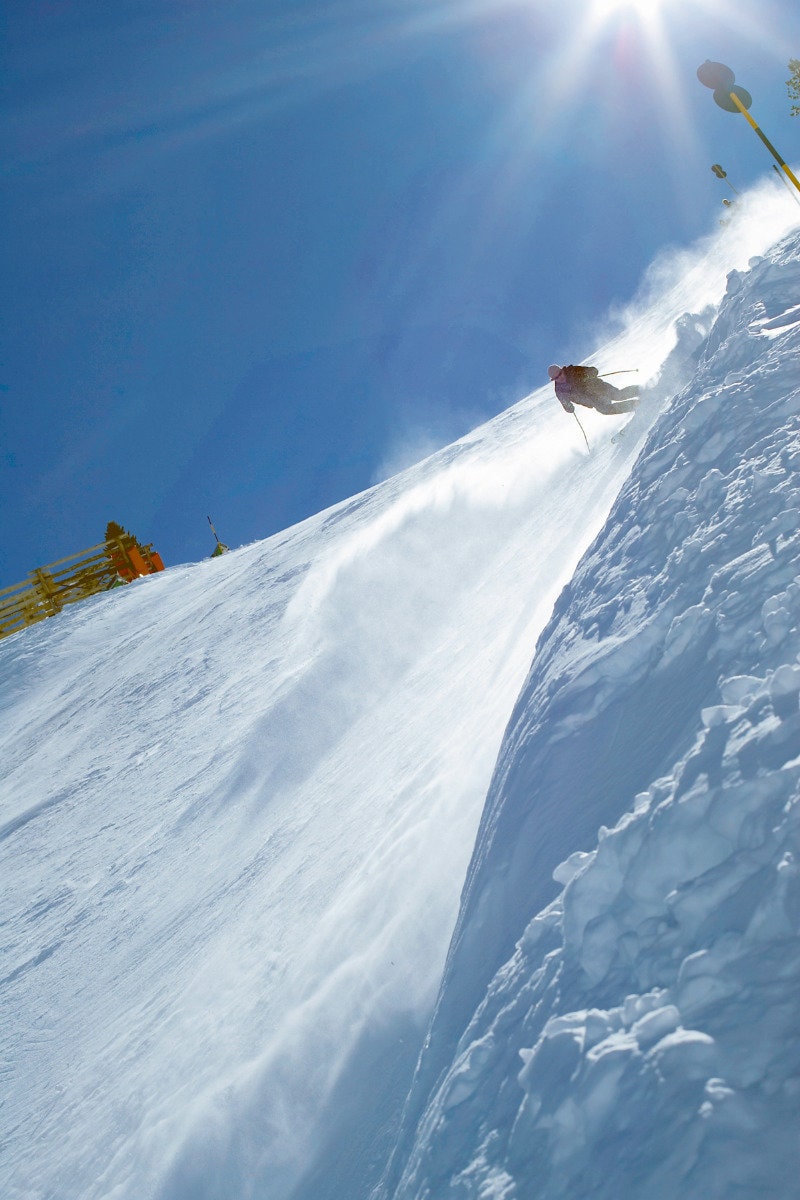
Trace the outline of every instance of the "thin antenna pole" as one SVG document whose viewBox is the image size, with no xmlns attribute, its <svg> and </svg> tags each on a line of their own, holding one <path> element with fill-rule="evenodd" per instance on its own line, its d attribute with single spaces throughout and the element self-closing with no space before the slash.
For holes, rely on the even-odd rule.
<svg viewBox="0 0 800 1200">
<path fill-rule="evenodd" d="M 210 516 L 206 516 L 208 521 L 212 532 L 218 545 L 222 543 L 215 529 Z"/>
<path fill-rule="evenodd" d="M 210 516 L 206 516 L 216 541 L 216 546 L 211 557 L 215 557 L 228 552 L 230 548 L 226 544 L 222 542 L 217 533 Z"/>
</svg>

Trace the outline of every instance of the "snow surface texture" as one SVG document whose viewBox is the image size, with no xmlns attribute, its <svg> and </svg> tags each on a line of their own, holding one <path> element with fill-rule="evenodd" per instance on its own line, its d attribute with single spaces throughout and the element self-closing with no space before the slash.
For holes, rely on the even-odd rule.
<svg viewBox="0 0 800 1200">
<path fill-rule="evenodd" d="M 0 882 L 0 1197 L 11 1200 L 362 1200 L 381 1176 L 437 994 L 463 882 L 502 736 L 556 597 L 602 525 L 660 408 L 690 378 L 711 318 L 683 316 L 720 304 L 728 271 L 771 245 L 788 206 L 766 192 L 753 209 L 692 253 L 658 265 L 619 335 L 591 357 L 604 371 L 639 364 L 649 386 L 640 412 L 614 445 L 620 422 L 582 413 L 593 453 L 545 387 L 472 434 L 404 474 L 277 537 L 207 562 L 174 568 L 83 604 L 0 643 Z M 612 661 L 628 675 L 635 640 L 620 636 L 618 657 L 611 656 L 611 608 L 585 631 L 585 670 L 568 631 L 563 647 L 545 643 L 572 675 L 577 725 L 589 700 L 603 707 L 614 688 Z M 591 844 L 597 822 L 589 812 L 585 833 L 575 834 L 584 796 L 564 796 L 562 855 Z M 755 314 L 759 345 L 780 364 L 784 337 L 777 308 Z M 617 591 L 626 597 L 640 573 L 620 546 Z M 774 635 L 791 619 L 790 605 L 777 603 L 769 616 Z M 683 550 L 701 562 L 713 553 L 696 533 Z M 621 810 L 631 789 L 616 786 L 610 755 L 608 790 Z M 692 510 L 665 490 L 676 523 Z M 666 455 L 678 434 L 670 423 L 660 426 Z M 771 537 L 780 556 L 791 532 L 776 528 Z M 530 888 L 509 901 L 527 914 Z M 675 646 L 692 633 L 676 619 Z M 689 444 L 711 444 L 708 425 Z M 573 588 L 594 586 L 585 570 Z M 508 1095 L 523 1096 L 513 1072 Z M 633 602 L 628 617 L 647 626 Z"/>
<path fill-rule="evenodd" d="M 391 1194 L 398 1200 L 576 1200 L 705 1200 L 796 1196 L 800 1167 L 800 373 L 800 238 L 797 234 L 728 279 L 727 293 L 700 353 L 696 376 L 660 417 L 600 536 L 557 603 L 506 735 L 481 824 L 434 1024 L 406 1119 L 412 1129 L 424 1089 L 437 1079 L 409 1148 L 398 1151 Z M 550 878 L 564 889 L 545 906 Z"/>
<path fill-rule="evenodd" d="M 358 1180 L 378 1178 L 387 1119 L 400 1109 L 432 1008 L 480 815 L 505 725 L 556 596 L 604 519 L 638 445 L 611 446 L 616 420 L 598 428 L 594 458 L 547 389 L 414 470 L 278 537 L 212 561 L 172 570 L 75 607 L 0 644 L 1 747 L 5 790 L 0 825 L 3 1136 L 1 1197 L 206 1199 L 358 1196 Z"/>
</svg>

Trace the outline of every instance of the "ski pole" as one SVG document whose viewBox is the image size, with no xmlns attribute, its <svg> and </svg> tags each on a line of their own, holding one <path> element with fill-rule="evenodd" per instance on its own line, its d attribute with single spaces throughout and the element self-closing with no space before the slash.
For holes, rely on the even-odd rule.
<svg viewBox="0 0 800 1200">
<path fill-rule="evenodd" d="M 732 69 L 724 64 L 707 60 L 697 69 L 697 77 L 702 84 L 712 90 L 715 103 L 724 110 L 743 115 L 794 187 L 800 192 L 800 182 L 748 111 L 752 103 L 752 96 L 743 88 L 735 84 L 735 75 Z"/>
<path fill-rule="evenodd" d="M 635 368 L 633 369 L 618 370 L 601 374 L 599 378 L 606 378 L 610 376 L 625 373 L 638 373 L 639 369 Z"/>
<path fill-rule="evenodd" d="M 740 195 L 739 191 L 734 186 L 727 177 L 727 173 L 720 164 L 713 164 L 711 168 L 712 173 L 718 178 L 725 181 L 735 194 Z"/>
<path fill-rule="evenodd" d="M 735 90 L 731 90 L 729 94 L 730 99 L 738 110 L 746 119 L 786 175 L 794 185 L 800 193 L 800 182 L 752 117 L 748 111 L 749 103 L 743 103 Z M 745 93 L 746 99 L 750 100 L 749 94 Z"/>
<path fill-rule="evenodd" d="M 573 414 L 580 428 L 587 446 L 587 451 L 588 449 L 590 453 L 590 447 L 587 436 L 583 427 L 574 409 L 573 410 Z"/>
</svg>

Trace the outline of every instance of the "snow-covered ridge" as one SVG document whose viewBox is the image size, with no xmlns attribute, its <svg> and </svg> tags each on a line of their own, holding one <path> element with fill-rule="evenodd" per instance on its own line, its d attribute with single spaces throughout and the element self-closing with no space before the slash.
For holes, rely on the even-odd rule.
<svg viewBox="0 0 800 1200">
<path fill-rule="evenodd" d="M 617 447 L 610 442 L 614 421 L 594 430 L 592 459 L 547 387 L 423 464 L 272 539 L 96 597 L 0 644 L 0 828 L 3 1139 L 0 1179 L 2 1200 L 142 1200 L 362 1197 L 379 1176 L 433 1006 L 465 872 L 502 733 L 555 598 L 607 514 L 654 412 Z"/>
<path fill-rule="evenodd" d="M 398 1200 L 575 1200 L 789 1197 L 800 1173 L 800 633 L 800 240 L 796 234 L 728 280 L 727 294 L 700 353 L 695 377 L 659 419 L 601 534 L 557 603 L 506 735 L 481 824 L 431 1034 L 407 1112 L 407 1128 L 385 1190 Z"/>
<path fill-rule="evenodd" d="M 605 371 L 640 364 L 647 387 L 641 410 L 618 441 L 619 422 L 586 413 L 591 455 L 547 386 L 415 468 L 272 539 L 205 563 L 179 567 L 77 606 L 0 644 L 0 1007 L 0 1196 L 9 1200 L 365 1200 L 381 1176 L 438 990 L 463 883 L 503 734 L 552 606 L 606 517 L 662 405 L 691 378 L 711 317 L 724 292 L 726 272 L 774 242 L 780 214 L 769 197 L 671 268 L 654 273 L 655 292 L 593 358 Z M 478 856 L 471 872 L 482 891 L 488 938 L 449 970 L 447 997 L 460 994 L 463 1020 L 451 1010 L 448 1031 L 456 1041 L 527 923 L 556 894 L 549 873 L 564 860 L 563 879 L 632 799 L 666 770 L 632 757 L 631 777 L 621 786 L 623 722 L 609 725 L 605 770 L 594 790 L 541 814 L 542 869 L 514 890 Z M 648 592 L 629 547 L 646 544 L 628 516 L 613 576 L 577 575 L 543 644 L 550 652 L 563 763 L 582 781 L 573 717 L 597 699 L 613 717 L 616 675 L 647 669 L 647 636 L 636 615 Z M 756 342 L 779 362 L 793 323 L 777 302 L 753 314 Z M 523 753 L 501 760 L 522 793 L 542 746 L 525 731 L 526 693 L 514 723 Z M 479 847 L 491 851 L 490 829 L 514 830 L 493 792 Z M 649 450 L 652 471 L 679 434 L 668 421 Z M 519 1106 L 521 1059 L 513 1048 L 505 1098 Z M 712 682 L 708 709 L 746 703 L 745 692 L 717 695 Z M 674 618 L 675 659 L 696 625 Z M 677 523 L 693 510 L 666 490 L 662 498 Z M 563 660 L 551 634 L 569 609 Z M 711 419 L 685 446 L 702 448 L 715 423 Z M 438 1067 L 448 1068 L 453 1054 L 438 1035 Z M 791 533 L 769 524 L 778 556 Z M 779 631 L 787 605 L 775 602 L 768 621 Z M 766 689 L 774 697 L 791 682 L 785 672 Z M 585 748 L 601 726 L 586 722 Z M 631 604 L 612 604 L 611 585 Z M 480 931 L 472 914 L 460 930 Z M 533 1031 L 518 1049 L 535 1050 Z"/>
</svg>

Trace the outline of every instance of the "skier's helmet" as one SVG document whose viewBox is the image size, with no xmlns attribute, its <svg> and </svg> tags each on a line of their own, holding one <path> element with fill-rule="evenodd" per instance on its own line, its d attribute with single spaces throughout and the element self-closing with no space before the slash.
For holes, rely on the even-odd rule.
<svg viewBox="0 0 800 1200">
<path fill-rule="evenodd" d="M 560 375 L 562 368 L 561 366 L 555 364 L 548 367 L 548 374 L 551 380 L 555 380 L 558 375 Z"/>
</svg>

